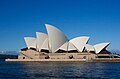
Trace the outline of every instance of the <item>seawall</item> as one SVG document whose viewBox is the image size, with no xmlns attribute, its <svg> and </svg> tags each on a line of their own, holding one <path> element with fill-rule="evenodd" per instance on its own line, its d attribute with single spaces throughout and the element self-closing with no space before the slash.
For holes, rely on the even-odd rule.
<svg viewBox="0 0 120 79">
<path fill-rule="evenodd" d="M 85 62 L 87 60 L 85 59 L 7 59 L 4 61 L 11 62 L 72 62 L 70 61 L 77 62 L 75 61 L 80 62 Z"/>
<path fill-rule="evenodd" d="M 7 59 L 4 61 L 9 62 L 120 62 L 120 58 L 99 58 L 101 59 L 97 58 L 95 59 L 90 60 L 82 59 Z"/>
</svg>

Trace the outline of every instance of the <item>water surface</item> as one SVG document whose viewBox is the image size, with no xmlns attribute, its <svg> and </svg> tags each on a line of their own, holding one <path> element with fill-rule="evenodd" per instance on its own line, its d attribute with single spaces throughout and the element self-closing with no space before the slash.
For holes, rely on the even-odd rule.
<svg viewBox="0 0 120 79">
<path fill-rule="evenodd" d="M 78 62 L 68 62 L 70 63 L 66 62 L 5 62 L 2 60 L 0 60 L 0 79 L 9 79 L 7 78 L 12 79 L 120 79 L 120 63 L 86 63 L 80 62 L 82 63 Z"/>
</svg>

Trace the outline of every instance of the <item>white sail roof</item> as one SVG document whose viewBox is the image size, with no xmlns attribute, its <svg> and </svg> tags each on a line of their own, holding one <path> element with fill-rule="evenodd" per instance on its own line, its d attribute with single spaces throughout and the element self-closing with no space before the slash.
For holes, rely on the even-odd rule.
<svg viewBox="0 0 120 79">
<path fill-rule="evenodd" d="M 48 34 L 49 35 L 40 32 L 36 32 L 36 37 L 38 38 L 29 37 L 25 37 L 24 39 L 28 48 L 28 49 L 33 48 L 35 48 L 39 51 L 41 51 L 41 49 L 45 49 L 50 51 L 48 52 L 52 52 L 54 53 L 60 49 L 63 50 L 67 51 L 76 50 L 79 52 L 83 52 L 83 50 L 85 47 L 87 51 L 95 51 L 96 53 L 100 53 L 103 49 L 107 47 L 110 43 L 103 43 L 97 44 L 93 46 L 88 44 L 87 43 L 89 39 L 89 37 L 85 36 L 75 38 L 69 41 L 68 39 L 64 34 L 64 33 L 55 27 L 51 25 L 47 24 L 45 24 Z"/>
<path fill-rule="evenodd" d="M 58 51 L 60 49 L 66 51 L 68 50 L 68 46 L 69 42 L 64 43 L 59 49 L 58 47 Z"/>
<path fill-rule="evenodd" d="M 77 50 L 75 46 L 71 43 L 69 41 L 68 50 L 68 51 L 75 50 Z"/>
<path fill-rule="evenodd" d="M 40 32 L 36 32 L 37 42 L 37 50 L 41 51 L 41 47 L 47 37 L 47 34 Z"/>
<path fill-rule="evenodd" d="M 107 47 L 110 43 L 110 42 L 106 43 L 101 43 L 94 45 L 95 51 L 97 54 L 101 52 L 101 50 L 102 50 Z"/>
<path fill-rule="evenodd" d="M 25 42 L 29 50 L 31 48 L 36 48 L 36 38 L 30 37 L 24 37 Z"/>
<path fill-rule="evenodd" d="M 88 52 L 93 51 L 95 51 L 94 47 L 92 45 L 88 44 L 86 44 L 85 47 Z"/>
<path fill-rule="evenodd" d="M 49 42 L 51 48 L 51 52 L 56 52 L 59 47 L 61 47 L 64 43 L 68 41 L 67 37 L 65 36 L 63 32 L 60 31 L 60 30 L 53 26 L 48 24 L 45 24 L 48 34 Z"/>
<path fill-rule="evenodd" d="M 58 47 L 58 51 L 60 49 L 66 51 L 77 50 L 73 44 L 69 42 L 64 43 L 59 49 Z"/>
<path fill-rule="evenodd" d="M 70 41 L 77 49 L 79 52 L 82 52 L 85 46 L 89 39 L 89 37 L 85 36 L 81 36 L 83 37 L 78 37 L 71 40 Z"/>
<path fill-rule="evenodd" d="M 41 49 L 44 49 L 49 50 L 49 45 L 48 38 L 46 38 L 46 39 L 43 44 L 42 43 Z"/>
</svg>

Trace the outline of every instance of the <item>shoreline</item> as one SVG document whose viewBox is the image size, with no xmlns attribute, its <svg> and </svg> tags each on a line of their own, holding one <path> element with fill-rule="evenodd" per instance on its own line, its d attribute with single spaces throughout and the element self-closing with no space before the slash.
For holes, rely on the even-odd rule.
<svg viewBox="0 0 120 79">
<path fill-rule="evenodd" d="M 81 59 L 5 59 L 6 62 L 120 62 L 120 58 L 111 58 L 107 59 L 104 58 L 100 59 L 95 59 L 91 60 Z"/>
</svg>

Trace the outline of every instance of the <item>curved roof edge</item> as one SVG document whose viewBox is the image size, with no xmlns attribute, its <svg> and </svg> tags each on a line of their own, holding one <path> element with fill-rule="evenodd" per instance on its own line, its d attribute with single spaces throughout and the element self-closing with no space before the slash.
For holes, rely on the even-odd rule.
<svg viewBox="0 0 120 79">
<path fill-rule="evenodd" d="M 69 50 L 67 49 L 68 47 L 69 42 L 65 42 L 61 47 L 56 50 L 58 51 L 60 49 L 65 51 Z"/>
<path fill-rule="evenodd" d="M 49 51 L 50 53 L 49 49 L 50 51 L 49 46 L 48 38 L 46 38 L 41 47 L 41 49 L 44 49 Z"/>
<path fill-rule="evenodd" d="M 77 37 L 69 41 L 78 49 L 79 52 L 82 52 L 85 46 L 89 40 L 89 37 L 87 36 L 79 36 L 81 37 Z"/>
<path fill-rule="evenodd" d="M 49 24 L 45 24 L 46 28 L 48 33 L 49 43 L 51 50 L 50 51 L 55 53 L 59 47 L 61 47 L 64 43 L 68 41 L 68 39 L 64 34 L 64 33 L 55 27 Z"/>
<path fill-rule="evenodd" d="M 24 37 L 25 42 L 29 50 L 31 48 L 36 48 L 36 38 L 32 37 Z"/>
<path fill-rule="evenodd" d="M 68 42 L 67 42 L 65 43 L 61 46 L 61 47 L 56 50 L 58 51 L 60 49 L 66 51 L 77 50 L 77 49 L 72 43 Z"/>
<path fill-rule="evenodd" d="M 85 46 L 86 50 L 90 52 L 91 51 L 95 51 L 94 46 L 90 45 L 91 44 L 86 44 Z"/>
<path fill-rule="evenodd" d="M 48 37 L 47 34 L 40 32 L 36 32 L 37 42 L 37 50 L 40 51 L 41 51 L 41 47 L 46 38 Z"/>
<path fill-rule="evenodd" d="M 73 43 L 69 42 L 68 49 L 68 51 L 75 50 L 77 50 L 78 51 L 76 47 L 75 47 Z"/>
<path fill-rule="evenodd" d="M 107 43 L 101 43 L 94 45 L 95 51 L 97 54 L 101 52 L 102 50 L 110 45 L 110 42 L 105 42 Z"/>
</svg>

